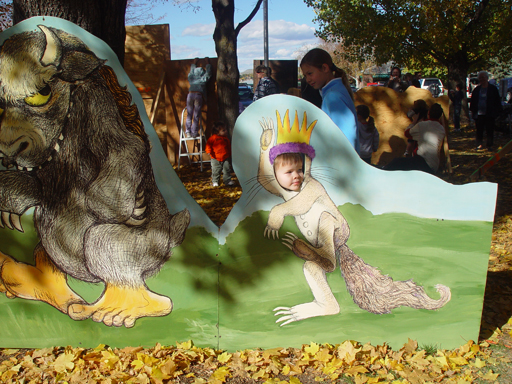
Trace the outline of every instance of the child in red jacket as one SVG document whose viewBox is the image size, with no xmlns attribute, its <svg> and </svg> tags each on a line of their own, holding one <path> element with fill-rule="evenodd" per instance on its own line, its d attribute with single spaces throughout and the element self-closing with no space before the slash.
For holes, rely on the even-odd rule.
<svg viewBox="0 0 512 384">
<path fill-rule="evenodd" d="M 230 163 L 231 153 L 230 141 L 228 137 L 228 132 L 224 123 L 220 122 L 215 122 L 212 128 L 213 135 L 207 140 L 205 151 L 211 156 L 212 176 L 212 184 L 215 188 L 219 186 L 220 175 L 222 170 L 223 176 L 223 181 L 225 186 L 233 186 L 236 184 L 231 179 L 231 172 L 230 174 L 231 167 Z"/>
</svg>

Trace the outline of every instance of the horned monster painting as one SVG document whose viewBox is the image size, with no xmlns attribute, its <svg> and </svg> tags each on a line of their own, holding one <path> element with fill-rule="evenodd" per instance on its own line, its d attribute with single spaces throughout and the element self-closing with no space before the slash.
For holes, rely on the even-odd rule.
<svg viewBox="0 0 512 384">
<path fill-rule="evenodd" d="M 0 226 L 23 231 L 19 217 L 30 208 L 34 208 L 34 224 L 40 240 L 34 251 L 35 265 L 23 263 L 4 253 L 0 253 L 0 291 L 11 297 L 46 302 L 76 320 L 90 319 L 107 325 L 132 327 L 138 318 L 168 315 L 173 307 L 169 297 L 155 293 L 146 286 L 145 280 L 158 272 L 171 255 L 171 249 L 183 241 L 191 217 L 186 209 L 172 215 L 156 185 L 149 156 L 150 146 L 136 107 L 127 91 L 119 86 L 115 73 L 78 38 L 62 30 L 41 25 L 37 29 L 13 35 L 2 44 L 0 54 L 0 157 L 5 170 L 0 171 Z M 104 283 L 104 291 L 95 302 L 89 303 L 71 289 L 67 281 L 68 276 L 89 283 Z"/>
</svg>

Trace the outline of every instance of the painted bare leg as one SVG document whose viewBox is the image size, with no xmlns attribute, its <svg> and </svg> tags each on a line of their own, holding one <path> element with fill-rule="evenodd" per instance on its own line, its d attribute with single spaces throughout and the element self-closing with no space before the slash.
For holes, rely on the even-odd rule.
<svg viewBox="0 0 512 384">
<path fill-rule="evenodd" d="M 35 266 L 19 262 L 7 255 L 0 253 L 0 292 L 5 292 L 7 297 L 12 298 L 20 298 L 45 302 L 53 306 L 63 313 L 67 313 L 69 305 L 76 303 L 84 303 L 83 299 L 70 289 L 67 283 L 67 279 L 66 274 L 57 269 L 42 246 L 38 245 L 34 252 Z"/>
<path fill-rule="evenodd" d="M 172 302 L 168 297 L 160 295 L 148 290 L 146 286 L 132 287 L 126 287 L 107 284 L 105 290 L 100 298 L 95 303 L 88 305 L 78 304 L 69 306 L 68 315 L 75 320 L 82 320 L 90 318 L 94 321 L 103 323 L 108 326 L 124 326 L 128 328 L 133 327 L 137 319 L 143 317 L 165 316 L 172 311 Z"/>
<path fill-rule="evenodd" d="M 295 321 L 299 321 L 308 318 L 336 314 L 340 312 L 340 308 L 327 282 L 325 271 L 315 263 L 310 261 L 306 261 L 303 268 L 304 274 L 313 294 L 314 298 L 313 302 L 301 304 L 291 307 L 278 307 L 274 309 L 276 316 L 282 316 L 275 322 L 282 326 Z"/>
</svg>

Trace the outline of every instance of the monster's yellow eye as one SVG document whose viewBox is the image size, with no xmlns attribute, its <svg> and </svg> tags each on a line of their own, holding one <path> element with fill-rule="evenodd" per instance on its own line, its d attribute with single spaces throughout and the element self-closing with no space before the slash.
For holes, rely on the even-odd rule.
<svg viewBox="0 0 512 384">
<path fill-rule="evenodd" d="M 25 100 L 26 103 L 31 106 L 42 106 L 46 104 L 50 98 L 51 96 L 51 88 L 47 85 L 37 93 L 31 96 L 26 97 Z"/>
</svg>

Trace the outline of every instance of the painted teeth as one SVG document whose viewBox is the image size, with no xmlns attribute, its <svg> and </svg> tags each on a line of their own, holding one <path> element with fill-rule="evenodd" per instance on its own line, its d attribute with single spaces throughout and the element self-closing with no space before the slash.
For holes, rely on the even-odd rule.
<svg viewBox="0 0 512 384">
<path fill-rule="evenodd" d="M 17 166 L 17 169 L 21 171 L 22 169 L 23 171 L 23 167 L 19 166 Z"/>
<path fill-rule="evenodd" d="M 57 142 L 54 147 L 55 151 L 58 152 L 60 151 L 60 146 Z"/>
<path fill-rule="evenodd" d="M 59 141 L 60 139 L 61 141 L 64 139 L 64 135 L 61 133 L 59 137 Z"/>
<path fill-rule="evenodd" d="M 49 156 L 47 160 L 47 161 L 51 161 L 52 160 L 52 156 Z"/>
</svg>

